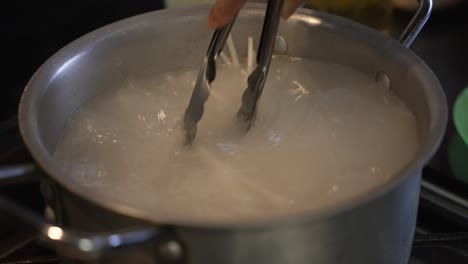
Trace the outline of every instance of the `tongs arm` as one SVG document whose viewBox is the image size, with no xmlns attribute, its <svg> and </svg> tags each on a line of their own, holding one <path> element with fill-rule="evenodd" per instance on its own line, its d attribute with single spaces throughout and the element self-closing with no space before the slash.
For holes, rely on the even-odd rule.
<svg viewBox="0 0 468 264">
<path fill-rule="evenodd" d="M 216 77 L 216 67 L 215 62 L 218 56 L 222 51 L 228 38 L 236 18 L 237 14 L 227 25 L 220 29 L 215 30 L 209 45 L 206 56 L 208 62 L 213 69 L 212 73 L 209 71 L 206 72 L 206 78 L 210 84 Z"/>
<path fill-rule="evenodd" d="M 246 129 L 250 129 L 255 119 L 256 110 L 268 73 L 271 62 L 274 49 L 276 36 L 280 21 L 280 17 L 283 4 L 283 0 L 269 0 L 267 8 L 263 27 L 257 55 L 257 65 L 253 72 L 249 76 L 247 81 L 248 85 L 247 89 L 243 92 L 242 103 L 237 115 L 240 120 L 245 123 Z"/>
<path fill-rule="evenodd" d="M 214 32 L 202 65 L 188 106 L 185 112 L 184 121 L 184 125 L 186 136 L 186 144 L 190 144 L 195 137 L 197 129 L 197 124 L 202 118 L 204 110 L 204 105 L 211 93 L 211 82 L 213 82 L 216 77 L 216 59 L 223 49 L 235 21 L 236 15 L 232 21 L 222 28 L 218 29 Z"/>
</svg>

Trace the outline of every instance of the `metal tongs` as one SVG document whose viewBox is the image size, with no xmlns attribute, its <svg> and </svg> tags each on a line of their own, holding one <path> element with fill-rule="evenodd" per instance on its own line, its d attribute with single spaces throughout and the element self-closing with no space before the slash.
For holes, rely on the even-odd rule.
<svg viewBox="0 0 468 264">
<path fill-rule="evenodd" d="M 250 129 L 255 119 L 257 106 L 266 80 L 274 48 L 276 36 L 278 29 L 283 0 L 268 0 L 267 8 L 256 60 L 258 65 L 249 76 L 247 81 L 248 86 L 243 94 L 241 106 L 237 114 L 237 118 L 245 126 L 246 130 Z M 204 105 L 211 93 L 211 83 L 216 79 L 216 59 L 223 49 L 230 32 L 237 16 L 232 21 L 224 27 L 215 31 L 211 40 L 197 79 L 190 101 L 185 113 L 184 120 L 184 126 L 186 133 L 186 143 L 190 145 L 196 136 L 197 128 L 197 123 L 201 120 L 204 110 Z"/>
</svg>

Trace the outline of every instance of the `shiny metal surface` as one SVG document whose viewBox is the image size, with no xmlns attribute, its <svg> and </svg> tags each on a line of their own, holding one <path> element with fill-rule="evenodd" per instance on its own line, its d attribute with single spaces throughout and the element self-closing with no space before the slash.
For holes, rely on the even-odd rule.
<svg viewBox="0 0 468 264">
<path fill-rule="evenodd" d="M 427 66 L 414 54 L 399 43 L 370 29 L 343 19 L 318 12 L 301 10 L 289 20 L 281 24 L 278 33 L 288 44 L 288 55 L 348 65 L 372 77 L 384 71 L 390 80 L 392 88 L 408 105 L 416 115 L 420 131 L 421 147 L 416 158 L 387 183 L 346 202 L 322 210 L 287 216 L 267 222 L 252 222 L 211 224 L 183 219 L 165 224 L 175 231 L 168 241 L 176 241 L 186 253 L 180 263 L 273 263 L 357 263 L 403 264 L 407 262 L 414 231 L 420 184 L 420 170 L 438 147 L 445 128 L 447 113 L 444 95 L 438 81 Z M 34 158 L 56 185 L 54 197 L 50 200 L 58 224 L 90 232 L 103 232 L 125 227 L 151 225 L 156 229 L 161 228 L 157 215 L 149 215 L 131 206 L 105 199 L 98 193 L 90 193 L 73 183 L 54 160 L 52 154 L 70 115 L 81 105 L 94 96 L 125 82 L 130 78 L 146 78 L 172 70 L 192 67 L 201 58 L 199 51 L 205 48 L 210 35 L 204 24 L 209 7 L 195 7 L 186 9 L 168 10 L 139 16 L 116 23 L 89 34 L 64 48 L 41 67 L 28 84 L 20 105 L 20 122 L 22 135 Z M 237 41 L 259 33 L 260 29 L 251 26 L 261 24 L 264 5 L 250 5 L 239 14 L 232 34 Z M 161 260 L 155 245 L 137 247 L 118 257 L 105 257 L 96 263 L 159 263 Z M 247 50 L 240 48 L 241 57 Z M 186 45 L 189 41 L 192 45 L 190 50 Z"/>
<path fill-rule="evenodd" d="M 127 247 L 136 247 L 143 243 L 148 243 L 151 241 L 155 241 L 159 234 L 158 230 L 150 227 L 146 228 L 135 228 L 132 230 L 115 230 L 111 232 L 104 233 L 80 232 L 66 228 L 61 227 L 48 223 L 41 218 L 27 210 L 17 206 L 13 206 L 10 202 L 0 196 L 0 205 L 3 210 L 7 210 L 11 215 L 20 219 L 25 222 L 38 231 L 39 239 L 50 248 L 54 250 L 59 254 L 66 256 L 70 258 L 88 261 L 98 259 L 104 255 L 108 255 L 123 250 Z"/>
<path fill-rule="evenodd" d="M 26 88 L 20 107 L 20 121 L 22 134 L 30 150 L 41 166 L 66 188 L 102 205 L 143 218 L 150 217 L 157 221 L 157 216 L 145 216 L 144 213 L 91 196 L 70 181 L 51 155 L 71 113 L 90 98 L 106 90 L 127 82 L 128 78 L 147 78 L 174 69 L 191 68 L 201 56 L 193 50 L 203 50 L 209 33 L 204 24 L 207 7 L 160 11 L 156 13 L 139 16 L 113 24 L 90 34 L 74 42 L 62 50 L 40 68 Z M 386 72 L 392 83 L 392 87 L 407 103 L 415 113 L 420 123 L 422 147 L 421 156 L 402 173 L 418 167 L 428 159 L 440 137 L 446 117 L 444 97 L 437 80 L 432 73 L 420 59 L 395 41 L 365 27 L 337 17 L 307 10 L 302 10 L 280 27 L 279 34 L 289 42 L 287 55 L 339 63 L 355 68 L 371 77 L 382 71 Z M 260 24 L 263 16 L 262 6 L 252 5 L 241 13 L 233 30 L 236 39 L 244 40 L 261 30 L 250 25 Z M 404 175 L 393 179 L 388 186 L 394 186 Z M 187 41 L 192 41 L 192 48 L 188 49 L 184 46 Z M 179 39 L 179 45 L 165 45 Z M 356 201 L 350 201 L 342 207 L 350 207 Z M 245 47 L 240 50 L 241 55 L 246 55 Z M 439 125 L 434 127 L 428 122 L 434 122 Z M 159 49 L 167 52 L 153 52 Z M 348 45 L 341 45 L 345 41 Z M 315 214 L 322 215 L 322 211 Z"/>
<path fill-rule="evenodd" d="M 230 33 L 235 20 L 235 18 L 223 28 L 215 30 L 212 37 L 205 56 L 195 84 L 194 89 L 187 108 L 184 115 L 184 127 L 186 135 L 186 144 L 191 144 L 192 140 L 195 138 L 197 130 L 197 124 L 202 118 L 204 110 L 204 105 L 211 93 L 211 83 L 216 79 L 216 63 L 215 61 L 224 48 L 227 39 Z"/>
<path fill-rule="evenodd" d="M 89 261 L 98 259 L 104 256 L 113 255 L 117 252 L 130 248 L 137 247 L 146 243 L 151 243 L 155 244 L 161 238 L 165 236 L 165 228 L 159 228 L 157 229 L 149 225 L 145 227 L 132 225 L 120 228 L 115 228 L 111 231 L 103 232 L 94 232 L 78 231 L 71 228 L 56 225 L 50 221 L 4 197 L 0 195 L 0 210 L 17 219 L 27 224 L 37 232 L 38 237 L 41 242 L 61 255 L 66 256 L 73 259 Z M 47 185 L 42 191 L 45 199 L 49 201 L 59 202 L 60 198 L 56 197 L 57 193 L 55 188 Z M 37 172 L 34 176 L 30 176 L 32 171 L 36 168 L 29 168 L 27 172 L 19 175 L 14 182 L 7 181 L 0 179 L 1 184 L 17 184 L 20 179 L 27 180 L 33 177 L 38 177 Z M 55 209 L 50 209 L 54 215 L 59 212 L 56 204 Z"/>
<path fill-rule="evenodd" d="M 0 187 L 3 186 L 7 186 L 12 184 L 16 184 L 26 182 L 28 182 L 35 179 L 36 177 L 32 174 L 36 169 L 35 165 L 31 164 L 21 164 L 23 165 L 5 166 L 0 166 Z"/>
<path fill-rule="evenodd" d="M 418 0 L 419 4 L 419 7 L 415 15 L 408 26 L 403 33 L 399 40 L 404 46 L 409 48 L 429 18 L 433 8 L 433 0 Z"/>
<path fill-rule="evenodd" d="M 248 86 L 244 92 L 242 98 L 242 103 L 237 115 L 238 119 L 240 120 L 247 130 L 252 126 L 255 119 L 256 111 L 268 74 L 273 52 L 275 47 L 276 36 L 280 22 L 281 11 L 283 6 L 283 0 L 269 0 L 267 8 L 259 45 L 257 51 L 257 65 L 253 71 L 249 76 L 247 80 Z"/>
</svg>

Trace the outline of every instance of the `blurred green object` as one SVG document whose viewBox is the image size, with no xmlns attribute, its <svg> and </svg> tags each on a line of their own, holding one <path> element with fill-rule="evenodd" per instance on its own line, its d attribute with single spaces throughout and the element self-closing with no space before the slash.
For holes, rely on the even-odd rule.
<svg viewBox="0 0 468 264">
<path fill-rule="evenodd" d="M 457 98 L 454 105 L 453 114 L 453 118 L 455 126 L 459 134 L 465 143 L 468 148 L 468 88 L 467 86 Z M 467 163 L 468 161 L 468 156 L 467 158 Z"/>
<path fill-rule="evenodd" d="M 463 181 L 468 183 L 468 88 L 466 88 L 457 98 L 454 105 L 453 112 L 453 118 L 455 126 L 457 133 L 450 139 L 449 148 L 449 160 L 450 166 L 455 177 Z"/>
<path fill-rule="evenodd" d="M 379 30 L 385 31 L 390 26 L 392 10 L 391 0 L 308 0 L 304 7 L 338 15 L 355 21 L 361 23 Z"/>
<path fill-rule="evenodd" d="M 450 140 L 448 150 L 448 154 L 450 167 L 453 174 L 456 178 L 464 182 L 468 183 L 468 146 L 461 138 L 457 133 Z"/>
</svg>

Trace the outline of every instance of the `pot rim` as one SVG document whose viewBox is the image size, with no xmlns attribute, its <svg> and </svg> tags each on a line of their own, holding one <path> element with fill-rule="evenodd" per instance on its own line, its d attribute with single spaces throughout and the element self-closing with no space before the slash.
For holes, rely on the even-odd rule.
<svg viewBox="0 0 468 264">
<path fill-rule="evenodd" d="M 204 228 L 229 229 L 238 228 L 244 229 L 248 228 L 261 229 L 280 224 L 291 224 L 306 221 L 314 221 L 340 214 L 379 198 L 394 189 L 405 180 L 419 174 L 421 170 L 438 149 L 445 131 L 447 120 L 447 107 L 444 92 L 438 80 L 426 64 L 414 53 L 393 39 L 384 35 L 377 31 L 344 18 L 312 10 L 299 9 L 292 17 L 309 24 L 316 23 L 318 18 L 325 25 L 344 29 L 368 41 L 399 52 L 413 65 L 415 71 L 423 77 L 425 83 L 428 103 L 430 110 L 430 129 L 426 142 L 422 142 L 420 149 L 416 157 L 387 182 L 347 200 L 325 208 L 307 210 L 295 213 L 264 219 L 255 219 L 223 222 L 180 219 L 170 219 L 170 221 L 158 221 L 156 217 L 141 210 L 92 195 L 85 190 L 63 176 L 66 172 L 62 170 L 39 139 L 39 129 L 37 125 L 37 111 L 41 102 L 36 98 L 43 95 L 57 65 L 62 65 L 70 59 L 78 50 L 82 50 L 89 43 L 121 31 L 129 30 L 137 25 L 147 23 L 149 18 L 156 16 L 160 19 L 183 19 L 209 12 L 210 5 L 200 5 L 190 7 L 167 9 L 146 13 L 115 22 L 91 32 L 70 43 L 47 60 L 34 74 L 26 86 L 19 105 L 19 121 L 20 131 L 25 144 L 39 167 L 64 188 L 79 197 L 106 209 L 156 225 L 160 224 Z M 246 14 L 264 13 L 265 4 L 249 3 L 240 12 Z"/>
</svg>

